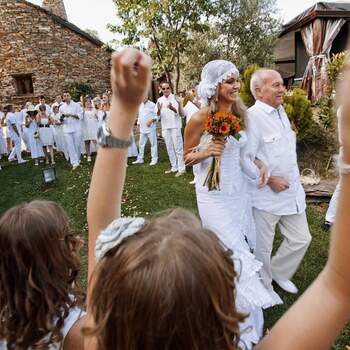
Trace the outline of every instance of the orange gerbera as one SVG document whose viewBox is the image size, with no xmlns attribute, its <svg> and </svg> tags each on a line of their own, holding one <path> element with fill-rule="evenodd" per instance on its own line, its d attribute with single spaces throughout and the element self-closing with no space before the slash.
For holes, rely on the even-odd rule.
<svg viewBox="0 0 350 350">
<path fill-rule="evenodd" d="M 229 124 L 225 122 L 224 122 L 220 125 L 219 132 L 224 135 L 229 135 L 230 133 L 230 124 Z"/>
<path fill-rule="evenodd" d="M 210 129 L 213 125 L 213 120 L 210 118 L 208 118 L 205 123 L 205 129 Z"/>
</svg>

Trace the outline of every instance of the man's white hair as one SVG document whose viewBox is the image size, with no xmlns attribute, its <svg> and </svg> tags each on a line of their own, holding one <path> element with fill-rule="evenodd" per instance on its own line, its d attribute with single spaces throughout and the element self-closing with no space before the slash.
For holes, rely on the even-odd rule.
<svg viewBox="0 0 350 350">
<path fill-rule="evenodd" d="M 250 90 L 255 100 L 257 99 L 256 94 L 256 92 L 257 88 L 261 88 L 265 83 L 265 81 L 268 75 L 272 73 L 278 73 L 278 72 L 272 69 L 268 69 L 262 68 L 263 69 L 259 69 L 252 74 L 250 82 Z"/>
</svg>

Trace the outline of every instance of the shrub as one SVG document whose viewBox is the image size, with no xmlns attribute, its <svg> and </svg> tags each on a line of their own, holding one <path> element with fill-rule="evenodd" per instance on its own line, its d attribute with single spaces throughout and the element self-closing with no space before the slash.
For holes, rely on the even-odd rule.
<svg viewBox="0 0 350 350">
<path fill-rule="evenodd" d="M 317 109 L 316 116 L 317 114 L 318 119 L 322 126 L 326 129 L 335 129 L 336 121 L 336 112 L 334 104 L 334 101 L 332 97 L 325 96 L 318 100 L 316 105 Z"/>
<path fill-rule="evenodd" d="M 284 97 L 284 107 L 287 114 L 290 120 L 291 124 L 297 135 L 297 140 L 300 141 L 304 139 L 307 135 L 311 127 L 312 123 L 312 115 L 311 102 L 307 98 L 305 91 L 299 88 L 295 88 L 287 92 Z"/>
<path fill-rule="evenodd" d="M 342 53 L 334 54 L 327 60 L 326 67 L 328 82 L 328 87 L 330 91 L 331 94 L 335 89 L 337 80 L 340 74 L 345 62 L 347 56 L 347 52 L 340 52 Z"/>
<path fill-rule="evenodd" d="M 252 106 L 255 102 L 255 100 L 250 90 L 250 83 L 251 77 L 254 72 L 260 68 L 257 64 L 253 64 L 253 65 L 248 66 L 244 72 L 243 75 L 241 83 L 241 90 L 240 94 L 243 101 L 246 106 L 248 107 Z"/>
<path fill-rule="evenodd" d="M 80 81 L 76 81 L 78 82 L 73 82 L 69 87 L 69 92 L 71 96 L 74 101 L 79 101 L 81 96 L 93 95 L 93 90 L 90 84 Z"/>
</svg>

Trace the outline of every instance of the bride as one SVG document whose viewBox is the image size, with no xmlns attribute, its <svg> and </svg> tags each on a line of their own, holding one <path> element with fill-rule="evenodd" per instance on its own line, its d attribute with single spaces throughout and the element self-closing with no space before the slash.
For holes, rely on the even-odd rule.
<svg viewBox="0 0 350 350">
<path fill-rule="evenodd" d="M 244 158 L 241 151 L 247 140 L 244 130 L 246 113 L 245 107 L 239 96 L 240 83 L 238 70 L 233 63 L 222 60 L 214 60 L 205 65 L 202 72 L 198 92 L 201 99 L 201 109 L 192 117 L 185 130 L 185 159 L 186 165 L 193 165 L 196 173 L 196 192 L 198 209 L 203 226 L 215 232 L 225 246 L 233 250 L 236 270 L 239 276 L 237 283 L 237 296 L 236 300 L 238 310 L 250 315 L 241 326 L 241 340 L 247 348 L 252 348 L 253 344 L 257 344 L 262 335 L 263 329 L 263 319 L 262 308 L 266 308 L 283 302 L 273 290 L 268 290 L 261 282 L 258 272 L 262 265 L 250 251 L 254 247 L 255 227 L 252 214 L 250 189 L 254 186 L 265 186 L 267 179 L 267 169 L 261 161 Z M 204 125 L 209 115 L 216 112 L 227 113 L 232 112 L 239 120 L 241 129 L 239 141 L 230 135 L 226 140 L 213 140 L 211 135 L 204 131 Z M 221 157 L 220 182 L 220 190 L 209 191 L 204 183 L 213 157 Z"/>
</svg>

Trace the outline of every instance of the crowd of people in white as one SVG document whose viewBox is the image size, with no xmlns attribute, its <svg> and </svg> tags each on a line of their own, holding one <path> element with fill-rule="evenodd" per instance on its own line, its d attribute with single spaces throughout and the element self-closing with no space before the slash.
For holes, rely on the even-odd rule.
<svg viewBox="0 0 350 350">
<path fill-rule="evenodd" d="M 29 152 L 36 166 L 45 158 L 45 164 L 55 164 L 55 153 L 62 153 L 75 170 L 80 164 L 82 154 L 86 155 L 87 162 L 91 162 L 91 154 L 96 151 L 97 131 L 99 126 L 105 122 L 109 115 L 110 101 L 108 93 L 92 98 L 83 96 L 78 103 L 72 100 L 69 93 L 64 93 L 63 97 L 59 94 L 52 105 L 47 104 L 44 96 L 40 96 L 37 106 L 28 101 L 21 109 L 15 110 L 12 105 L 0 106 L 0 157 L 6 155 L 9 161 L 16 161 L 20 164 L 28 162 L 22 158 L 22 152 Z M 157 126 L 160 122 L 162 132 L 172 168 L 165 173 L 176 173 L 176 177 L 185 174 L 185 167 L 183 155 L 182 118 L 186 116 L 186 122 L 198 109 L 199 103 L 188 100 L 184 108 L 183 101 L 172 94 L 169 83 L 161 83 L 160 88 L 161 96 L 155 105 L 147 96 L 140 106 L 137 121 L 139 136 L 138 149 L 132 132 L 131 138 L 133 141 L 128 150 L 129 157 L 137 157 L 133 164 L 143 164 L 145 148 L 148 140 L 151 146 L 151 166 L 156 165 L 158 160 Z M 192 100 L 193 95 L 188 94 Z"/>
</svg>

